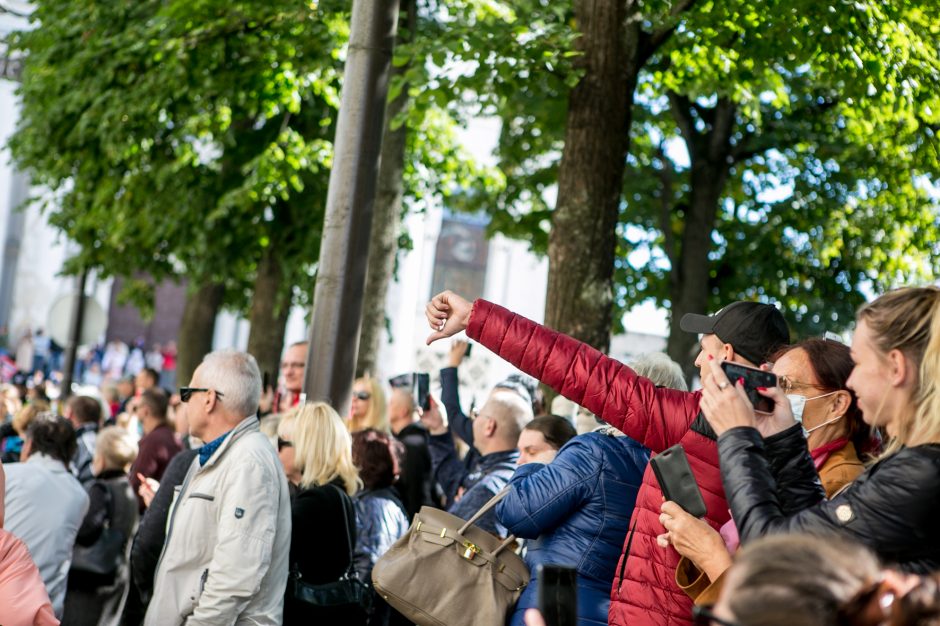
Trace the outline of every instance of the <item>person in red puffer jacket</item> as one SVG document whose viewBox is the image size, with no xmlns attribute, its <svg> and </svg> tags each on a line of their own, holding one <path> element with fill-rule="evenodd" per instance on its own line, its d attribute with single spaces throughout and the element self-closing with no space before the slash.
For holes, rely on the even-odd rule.
<svg viewBox="0 0 940 626">
<path fill-rule="evenodd" d="M 699 409 L 701 394 L 657 387 L 622 363 L 608 357 L 592 347 L 481 299 L 472 303 L 447 290 L 430 300 L 425 311 L 432 330 L 427 343 L 467 330 L 467 335 L 526 373 L 543 382 L 650 449 L 654 455 L 678 443 L 683 444 L 707 507 L 706 521 L 716 530 L 730 518 L 721 480 L 715 435 Z M 613 582 L 609 618 L 611 626 L 683 626 L 691 623 L 691 601 L 675 583 L 675 568 L 680 556 L 673 550 L 658 549 L 655 538 L 661 531 L 659 517 L 663 494 L 647 466 Z M 781 313 L 772 305 L 750 302 L 734 302 L 712 316 L 686 314 L 679 323 L 684 331 L 701 334 L 701 350 L 695 361 L 703 383 L 711 374 L 707 361 L 708 356 L 756 367 L 789 341 L 789 330 Z"/>
</svg>

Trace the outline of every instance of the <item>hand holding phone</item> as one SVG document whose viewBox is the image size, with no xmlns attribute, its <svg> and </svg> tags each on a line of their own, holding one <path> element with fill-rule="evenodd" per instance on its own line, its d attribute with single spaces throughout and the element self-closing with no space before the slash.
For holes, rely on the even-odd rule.
<svg viewBox="0 0 940 626">
<path fill-rule="evenodd" d="M 577 571 L 571 567 L 544 564 L 539 566 L 537 571 L 538 583 L 538 606 L 546 626 L 577 626 L 578 621 L 577 600 Z"/>
<path fill-rule="evenodd" d="M 651 458 L 650 465 L 666 499 L 677 504 L 690 514 L 699 518 L 704 517 L 707 511 L 701 492 L 697 484 L 686 454 L 681 444 L 677 444 Z"/>
<path fill-rule="evenodd" d="M 771 399 L 761 395 L 756 389 L 763 388 L 769 389 L 777 386 L 777 376 L 773 373 L 749 367 L 729 361 L 725 361 L 719 364 L 733 386 L 739 379 L 743 379 L 744 389 L 755 411 L 766 413 L 772 413 L 775 405 Z"/>
</svg>

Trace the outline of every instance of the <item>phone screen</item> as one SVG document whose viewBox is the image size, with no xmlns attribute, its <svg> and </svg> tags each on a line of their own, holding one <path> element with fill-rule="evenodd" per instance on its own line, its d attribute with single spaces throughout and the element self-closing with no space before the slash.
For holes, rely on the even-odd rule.
<svg viewBox="0 0 940 626">
<path fill-rule="evenodd" d="M 578 619 L 577 604 L 577 573 L 574 568 L 554 565 L 540 565 L 538 569 L 538 590 L 539 608 L 547 626 L 577 626 Z"/>
<path fill-rule="evenodd" d="M 430 375 L 427 373 L 416 373 L 414 376 L 414 386 L 415 404 L 425 411 L 430 409 L 430 403 L 429 399 L 430 391 Z"/>
</svg>

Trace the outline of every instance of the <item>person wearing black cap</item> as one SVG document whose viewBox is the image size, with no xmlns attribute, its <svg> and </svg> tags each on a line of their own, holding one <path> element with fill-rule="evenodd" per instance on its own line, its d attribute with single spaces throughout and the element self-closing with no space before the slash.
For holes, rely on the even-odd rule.
<svg viewBox="0 0 940 626">
<path fill-rule="evenodd" d="M 789 343 L 789 330 L 786 322 L 779 310 L 774 305 L 745 301 L 737 301 L 725 307 L 713 315 L 685 314 L 680 321 L 680 327 L 683 331 L 701 335 L 700 352 L 694 363 L 699 368 L 701 385 L 712 374 L 707 362 L 707 356 L 710 355 L 719 361 L 733 361 L 754 367 L 760 366 L 775 352 Z"/>
<path fill-rule="evenodd" d="M 683 446 L 708 509 L 704 519 L 716 529 L 729 520 L 728 505 L 721 482 L 715 434 L 700 411 L 701 391 L 687 392 L 657 387 L 654 383 L 588 345 L 543 326 L 482 299 L 471 303 L 447 290 L 431 299 L 425 311 L 432 330 L 427 343 L 464 331 L 472 339 L 594 414 L 657 454 L 678 443 Z M 691 601 L 676 584 L 674 573 L 680 556 L 672 549 L 658 549 L 655 537 L 663 532 L 659 520 L 662 491 L 647 467 L 626 536 L 625 548 L 613 574 L 609 623 L 613 626 L 640 624 L 671 626 L 691 624 Z M 772 305 L 737 301 L 713 315 L 685 315 L 679 325 L 686 331 L 701 334 L 701 351 L 696 360 L 704 384 L 711 375 L 707 359 L 733 361 L 756 368 L 778 349 L 789 342 L 789 331 L 782 314 Z"/>
</svg>

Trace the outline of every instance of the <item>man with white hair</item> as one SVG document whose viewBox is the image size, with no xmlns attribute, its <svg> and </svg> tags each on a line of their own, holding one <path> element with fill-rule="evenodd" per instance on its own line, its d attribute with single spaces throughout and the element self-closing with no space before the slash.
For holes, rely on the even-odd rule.
<svg viewBox="0 0 940 626">
<path fill-rule="evenodd" d="M 205 442 L 191 466 L 170 511 L 165 545 L 157 569 L 154 590 L 145 621 L 146 626 L 185 623 L 189 626 L 216 624 L 281 624 L 291 536 L 291 510 L 286 479 L 273 446 L 260 431 L 257 413 L 261 389 L 261 376 L 253 356 L 235 351 L 219 351 L 208 354 L 194 373 L 190 386 L 179 389 L 192 436 Z"/>
<path fill-rule="evenodd" d="M 456 501 L 447 508 L 448 512 L 467 520 L 484 504 L 506 486 L 517 468 L 519 453 L 517 447 L 521 431 L 533 418 L 532 406 L 517 393 L 506 389 L 497 389 L 491 395 L 472 421 L 473 445 L 481 455 L 471 468 L 464 468 L 458 457 L 453 438 L 448 431 L 436 403 L 432 403 L 430 410 L 424 412 L 421 419 L 431 432 L 430 449 L 435 477 L 448 483 L 441 485 L 445 492 L 457 493 Z M 500 524 L 492 510 L 477 521 L 477 526 L 500 536 L 507 536 L 507 529 Z"/>
</svg>

